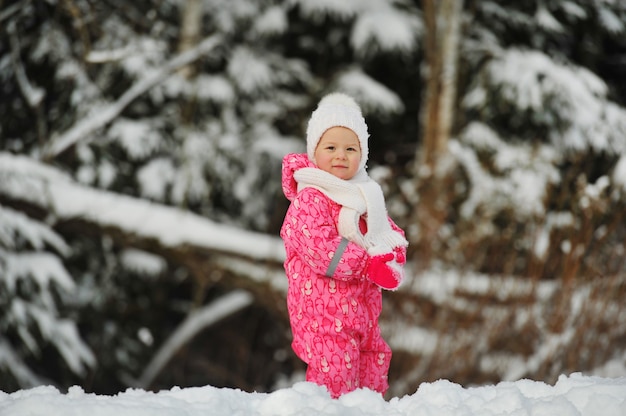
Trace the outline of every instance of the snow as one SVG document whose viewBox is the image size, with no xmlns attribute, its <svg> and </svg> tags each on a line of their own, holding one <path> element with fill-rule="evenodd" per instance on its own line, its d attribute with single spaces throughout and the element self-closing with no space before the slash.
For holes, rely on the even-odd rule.
<svg viewBox="0 0 626 416">
<path fill-rule="evenodd" d="M 560 183 L 560 174 L 554 165 L 557 163 L 559 155 L 548 146 L 543 145 L 535 146 L 525 143 L 507 143 L 486 125 L 473 121 L 461 134 L 460 141 L 450 140 L 449 148 L 469 175 L 472 185 L 469 197 L 463 203 L 461 210 L 462 215 L 467 218 L 474 214 L 481 207 L 492 212 L 508 209 L 513 209 L 519 216 L 530 217 L 543 214 L 545 210 L 544 203 L 549 185 Z M 491 154 L 494 173 L 483 166 L 478 151 Z"/>
<path fill-rule="evenodd" d="M 131 270 L 139 274 L 143 274 L 147 276 L 155 276 L 163 272 L 166 268 L 166 261 L 161 257 L 145 251 L 131 248 L 122 250 L 120 258 L 122 264 L 126 269 Z"/>
<path fill-rule="evenodd" d="M 571 213 L 567 212 L 552 212 L 547 214 L 545 224 L 539 232 L 533 250 L 534 255 L 538 258 L 545 258 L 550 247 L 550 234 L 553 229 L 566 227 L 574 223 L 574 219 Z"/>
<path fill-rule="evenodd" d="M 337 81 L 338 90 L 343 91 L 352 96 L 358 101 L 364 113 L 372 112 L 376 112 L 382 116 L 400 113 L 405 109 L 399 96 L 385 86 L 369 76 L 360 69 L 352 68 L 339 75 Z"/>
<path fill-rule="evenodd" d="M 617 34 L 624 32 L 626 28 L 621 18 L 609 9 L 605 8 L 601 8 L 599 11 L 599 18 L 602 23 L 602 26 L 610 32 Z"/>
<path fill-rule="evenodd" d="M 235 101 L 236 95 L 233 85 L 223 76 L 218 76 L 201 74 L 195 79 L 196 87 L 196 93 L 199 99 L 210 101 L 220 104 L 230 103 Z"/>
<path fill-rule="evenodd" d="M 123 147 L 128 155 L 134 160 L 143 160 L 158 150 L 161 139 L 156 131 L 154 127 L 144 121 L 137 121 L 121 117 L 112 124 L 109 134 L 112 137 Z"/>
<path fill-rule="evenodd" d="M 595 74 L 585 68 L 559 63 L 542 52 L 519 49 L 508 49 L 487 65 L 488 76 L 486 78 L 492 87 L 499 88 L 501 93 L 500 99 L 512 107 L 512 121 L 526 112 L 535 115 L 535 119 L 550 126 L 555 122 L 563 124 L 561 131 L 555 131 L 548 134 L 550 140 L 560 149 L 570 151 L 583 151 L 590 148 L 598 152 L 607 152 L 618 154 L 624 151 L 626 144 L 624 137 L 626 112 L 608 100 L 609 93 L 607 84 Z M 482 86 L 469 91 L 463 102 L 467 108 L 481 109 L 491 98 Z M 558 113 L 547 110 L 547 103 L 552 103 L 560 109 Z"/>
<path fill-rule="evenodd" d="M 297 5 L 302 14 L 314 20 L 318 19 L 320 20 L 326 15 L 331 15 L 346 19 L 358 13 L 363 7 L 363 0 L 346 0 L 342 1 L 326 0 L 311 1 L 303 0 L 292 0 L 292 4 Z"/>
<path fill-rule="evenodd" d="M 540 6 L 537 11 L 535 17 L 540 27 L 541 27 L 549 31 L 559 32 L 560 33 L 564 31 L 563 26 L 559 22 L 548 10 L 545 6 Z"/>
<path fill-rule="evenodd" d="M 404 52 L 410 52 L 414 49 L 417 42 L 417 38 L 416 33 L 421 32 L 421 21 L 414 16 L 393 8 L 386 4 L 382 4 L 383 7 L 375 7 L 365 11 L 356 20 L 351 35 L 350 41 L 353 48 L 357 51 L 368 51 L 372 46 L 372 41 L 383 50 L 388 51 L 398 50 Z"/>
<path fill-rule="evenodd" d="M 4 247 L 11 249 L 16 249 L 16 244 L 14 238 L 18 234 L 18 230 L 22 233 L 21 237 L 23 238 L 36 249 L 40 249 L 48 244 L 60 253 L 65 254 L 69 253 L 69 247 L 58 234 L 22 213 L 0 205 L 0 244 Z M 3 157 L 0 153 L 0 163 Z"/>
<path fill-rule="evenodd" d="M 249 48 L 245 47 L 240 47 L 233 51 L 231 58 L 228 65 L 228 73 L 236 82 L 240 90 L 247 94 L 252 94 L 259 91 L 270 88 L 275 84 L 275 71 L 270 66 L 268 61 Z"/>
<path fill-rule="evenodd" d="M 613 180 L 617 186 L 621 187 L 624 192 L 626 192 L 626 155 L 622 155 L 618 161 L 615 168 L 613 172 Z"/>
<path fill-rule="evenodd" d="M 40 289 L 46 286 L 48 286 L 53 282 L 60 286 L 67 291 L 72 291 L 75 287 L 74 282 L 63 266 L 59 258 L 49 253 L 43 252 L 25 252 L 23 253 L 16 253 L 12 256 L 6 258 L 3 270 L 3 277 L 8 288 L 12 290 L 21 276 L 30 276 Z"/>
<path fill-rule="evenodd" d="M 90 192 L 89 188 L 84 188 L 68 185 L 51 184 L 53 204 L 63 216 L 72 217 L 86 216 L 103 224 L 120 225 L 126 230 L 135 230 L 143 235 L 151 235 L 159 239 L 164 246 L 178 246 L 186 242 L 231 253 L 239 253 L 243 250 L 241 245 L 244 241 L 246 245 L 245 251 L 252 257 L 263 259 L 282 259 L 284 251 L 278 244 L 276 238 L 250 232 L 218 223 L 208 221 L 204 218 L 182 210 L 172 217 L 173 209 L 148 202 L 100 191 Z M 75 204 L 68 204 L 64 198 L 75 201 Z M 88 196 L 89 199 L 79 200 L 80 196 Z"/>
<path fill-rule="evenodd" d="M 444 416 L 497 415 L 622 416 L 626 414 L 626 378 L 601 378 L 575 373 L 568 376 L 562 375 L 554 385 L 528 380 L 473 387 L 466 387 L 444 380 L 421 384 L 413 394 L 386 400 L 376 393 L 366 389 L 353 391 L 335 400 L 330 398 L 325 388 L 306 382 L 297 382 L 293 386 L 268 393 L 245 392 L 240 390 L 208 386 L 170 389 L 152 393 L 141 389 L 129 389 L 112 396 L 91 394 L 74 385 L 65 394 L 51 386 L 42 386 L 9 394 L 0 392 L 0 413 L 4 416 L 32 415 L 61 416 L 83 415 L 98 416 L 156 416 L 233 415 L 339 415 L 343 416 L 358 415 L 431 415 Z"/>
<path fill-rule="evenodd" d="M 268 8 L 259 18 L 255 20 L 253 31 L 254 32 L 260 35 L 278 35 L 286 32 L 288 27 L 288 19 L 285 10 L 281 7 L 274 6 Z"/>
<path fill-rule="evenodd" d="M 166 194 L 167 186 L 172 183 L 176 175 L 176 170 L 171 160 L 166 158 L 155 158 L 139 169 L 137 176 L 141 194 L 143 197 L 152 198 L 159 200 L 164 200 Z"/>
</svg>

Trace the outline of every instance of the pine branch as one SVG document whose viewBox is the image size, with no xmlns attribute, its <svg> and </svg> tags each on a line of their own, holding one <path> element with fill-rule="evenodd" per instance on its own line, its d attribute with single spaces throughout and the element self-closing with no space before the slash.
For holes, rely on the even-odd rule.
<svg viewBox="0 0 626 416">
<path fill-rule="evenodd" d="M 80 120 L 68 130 L 57 137 L 53 138 L 43 153 L 43 158 L 49 161 L 80 141 L 90 140 L 90 135 L 98 129 L 103 127 L 115 119 L 129 104 L 148 90 L 162 82 L 177 70 L 200 58 L 214 49 L 222 43 L 222 36 L 214 35 L 200 42 L 197 46 L 182 53 L 171 60 L 155 73 L 140 80 L 115 102 L 98 109 L 86 118 Z"/>
</svg>

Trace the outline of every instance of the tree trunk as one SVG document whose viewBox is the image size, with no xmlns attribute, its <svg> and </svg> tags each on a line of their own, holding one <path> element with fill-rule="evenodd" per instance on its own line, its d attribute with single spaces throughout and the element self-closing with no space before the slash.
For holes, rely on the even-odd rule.
<svg viewBox="0 0 626 416">
<path fill-rule="evenodd" d="M 179 53 L 183 53 L 186 51 L 194 48 L 201 38 L 202 34 L 202 23 L 203 9 L 201 0 L 186 0 L 181 6 L 180 16 L 181 22 L 179 44 Z M 179 99 L 179 106 L 181 113 L 181 129 L 182 133 L 178 139 L 183 147 L 187 136 L 189 136 L 193 128 L 195 116 L 197 111 L 197 96 L 195 91 Z M 179 70 L 179 74 L 190 81 L 197 76 L 198 70 L 197 66 L 195 62 L 191 62 Z M 187 168 L 185 166 L 187 187 L 189 188 L 193 179 Z M 186 199 L 181 203 L 181 207 L 187 207 L 188 201 Z M 198 281 L 199 290 L 203 287 L 202 282 Z M 184 164 L 188 163 L 185 159 Z"/>
<path fill-rule="evenodd" d="M 421 117 L 422 133 L 422 144 L 415 159 L 418 191 L 420 197 L 416 212 L 416 221 L 419 227 L 419 233 L 415 239 L 416 254 L 421 261 L 429 262 L 438 248 L 438 235 L 441 227 L 445 221 L 450 200 L 449 185 L 452 167 L 448 153 L 448 142 L 453 126 L 455 110 L 457 72 L 463 0 L 443 0 L 438 3 L 433 0 L 423 0 L 424 23 L 426 28 L 425 39 L 425 56 L 426 60 L 425 75 L 426 89 Z"/>
<path fill-rule="evenodd" d="M 201 30 L 202 16 L 202 2 L 199 0 L 187 0 L 184 4 L 181 13 L 181 29 L 179 43 L 179 52 L 182 53 L 196 46 L 202 36 Z M 191 63 L 180 69 L 180 73 L 186 78 L 190 78 L 194 76 L 196 71 L 194 63 Z"/>
</svg>

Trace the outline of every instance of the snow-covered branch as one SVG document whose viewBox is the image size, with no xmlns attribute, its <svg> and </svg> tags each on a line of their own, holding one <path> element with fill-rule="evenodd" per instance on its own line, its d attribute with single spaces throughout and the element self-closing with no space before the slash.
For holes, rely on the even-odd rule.
<svg viewBox="0 0 626 416">
<path fill-rule="evenodd" d="M 184 345 L 204 329 L 245 308 L 252 303 L 253 299 L 251 294 L 242 290 L 238 290 L 232 292 L 197 310 L 192 312 L 170 336 L 162 346 L 147 366 L 140 378 L 136 383 L 136 387 L 143 388 L 148 388 L 174 354 Z"/>
<path fill-rule="evenodd" d="M 184 247 L 209 252 L 216 252 L 273 264 L 280 264 L 284 259 L 284 249 L 280 238 L 262 233 L 248 231 L 235 227 L 214 222 L 206 218 L 188 211 L 132 197 L 81 185 L 64 176 L 58 171 L 29 158 L 0 152 L 0 194 L 12 200 L 28 203 L 46 211 L 58 222 L 81 220 L 101 228 L 114 229 L 137 240 L 148 240 L 155 241 L 164 248 Z"/>
<path fill-rule="evenodd" d="M 90 116 L 81 119 L 68 130 L 52 139 L 44 154 L 44 159 L 51 159 L 81 140 L 87 140 L 91 133 L 107 124 L 117 117 L 131 102 L 151 88 L 159 84 L 177 70 L 198 59 L 217 47 L 222 43 L 222 36 L 214 35 L 205 39 L 195 47 L 180 54 L 168 62 L 159 70 L 141 79 L 115 102 L 93 111 Z"/>
<path fill-rule="evenodd" d="M 38 107 L 45 96 L 45 91 L 42 89 L 32 85 L 28 78 L 20 57 L 20 49 L 18 37 L 14 22 L 10 22 L 8 25 L 8 31 L 10 35 L 11 53 L 17 83 L 29 106 L 34 109 Z"/>
<path fill-rule="evenodd" d="M 34 372 L 21 358 L 11 345 L 4 337 L 0 337 L 0 368 L 7 368 L 16 379 L 21 386 L 32 387 L 50 383 L 50 382 Z"/>
</svg>

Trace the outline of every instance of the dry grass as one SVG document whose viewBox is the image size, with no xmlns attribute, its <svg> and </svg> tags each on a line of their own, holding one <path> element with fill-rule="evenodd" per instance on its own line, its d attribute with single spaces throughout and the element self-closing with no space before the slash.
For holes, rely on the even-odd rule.
<svg viewBox="0 0 626 416">
<path fill-rule="evenodd" d="M 590 372 L 616 357 L 623 357 L 626 350 L 626 275 L 616 275 L 589 280 L 579 279 L 565 284 L 561 281 L 533 282 L 517 277 L 492 277 L 469 274 L 460 275 L 455 279 L 443 276 L 441 285 L 450 285 L 449 280 L 456 280 L 447 291 L 449 296 L 437 298 L 432 292 L 420 293 L 420 285 L 432 285 L 437 278 L 437 272 L 416 276 L 409 288 L 387 297 L 382 321 L 395 353 L 390 372 L 392 394 L 396 396 L 414 392 L 420 382 L 437 380 L 443 378 L 465 385 L 482 384 L 524 378 L 554 382 L 560 374 L 576 372 Z M 410 328 L 422 330 L 423 339 L 419 340 L 419 333 L 412 334 Z"/>
</svg>

